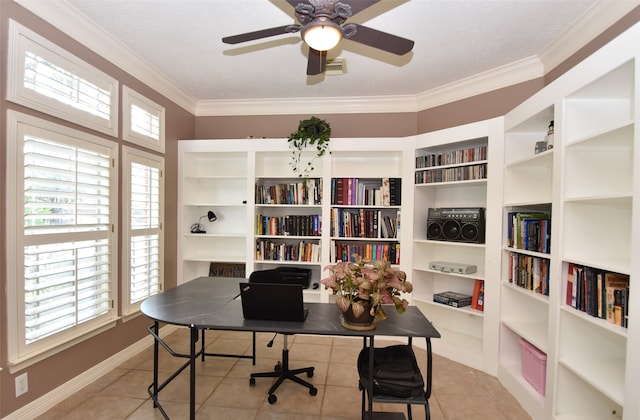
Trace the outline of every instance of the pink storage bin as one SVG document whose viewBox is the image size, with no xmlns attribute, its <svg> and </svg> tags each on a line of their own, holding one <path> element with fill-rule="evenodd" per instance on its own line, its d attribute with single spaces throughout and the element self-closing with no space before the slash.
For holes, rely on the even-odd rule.
<svg viewBox="0 0 640 420">
<path fill-rule="evenodd" d="M 522 338 L 520 338 L 521 355 L 522 375 L 526 381 L 530 383 L 541 396 L 545 396 L 546 384 L 546 367 L 547 355 L 531 344 Z"/>
</svg>

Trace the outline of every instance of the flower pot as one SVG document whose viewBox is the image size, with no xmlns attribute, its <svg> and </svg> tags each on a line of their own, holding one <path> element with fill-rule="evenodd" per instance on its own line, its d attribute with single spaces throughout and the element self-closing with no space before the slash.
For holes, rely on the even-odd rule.
<svg viewBox="0 0 640 420">
<path fill-rule="evenodd" d="M 348 310 L 342 314 L 341 320 L 342 326 L 348 329 L 359 331 L 368 330 L 372 330 L 376 328 L 376 321 L 375 317 L 370 314 L 371 304 L 364 304 L 365 311 L 358 317 L 356 317 L 353 312 L 351 306 L 349 306 Z"/>
</svg>

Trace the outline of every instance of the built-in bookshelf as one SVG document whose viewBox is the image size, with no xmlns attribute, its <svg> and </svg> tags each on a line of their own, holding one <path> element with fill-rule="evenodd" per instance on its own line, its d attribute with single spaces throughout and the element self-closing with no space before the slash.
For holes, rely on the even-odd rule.
<svg viewBox="0 0 640 420">
<path fill-rule="evenodd" d="M 289 164 L 292 156 L 290 149 L 279 149 L 282 140 L 268 140 L 260 144 L 268 150 L 255 150 L 255 176 L 254 237 L 253 242 L 254 250 L 252 270 L 261 270 L 282 267 L 303 268 L 311 271 L 312 283 L 319 283 L 323 258 L 323 198 L 325 194 L 322 165 L 315 165 L 308 177 L 302 178 L 293 173 Z M 315 301 L 321 299 L 319 288 L 310 288 L 305 290 L 305 298 L 309 301 L 312 294 Z M 308 153 L 302 157 L 310 158 Z"/>
<path fill-rule="evenodd" d="M 416 136 L 414 162 L 412 267 L 411 276 L 414 286 L 412 301 L 419 306 L 440 332 L 443 338 L 433 343 L 434 352 L 490 373 L 495 373 L 498 338 L 496 325 L 499 308 L 492 304 L 497 288 L 498 268 L 488 263 L 499 242 L 499 224 L 500 177 L 494 177 L 490 183 L 487 176 L 490 161 L 500 162 L 502 129 L 502 119 L 495 119 Z M 428 233 L 429 208 L 451 209 L 449 216 L 432 234 Z M 459 307 L 443 304 L 439 296 L 443 291 L 470 297 L 466 306 Z M 433 269 L 431 262 L 441 262 L 474 267 L 471 272 Z M 482 306 L 478 307 L 478 298 L 482 286 Z M 468 231 L 472 233 L 467 237 L 462 233 Z M 459 232 L 463 238 L 456 237 Z"/>
<path fill-rule="evenodd" d="M 558 335 L 558 382 L 557 397 L 565 412 L 575 415 L 589 415 L 593 418 L 616 415 L 625 418 L 638 418 L 639 413 L 631 387 L 637 376 L 628 365 L 637 354 L 631 350 L 628 323 L 629 291 L 634 287 L 632 262 L 639 249 L 633 247 L 638 211 L 633 204 L 638 198 L 637 174 L 639 137 L 638 133 L 637 58 L 631 61 L 616 59 L 589 83 L 565 97 L 566 111 L 564 116 L 563 167 L 564 188 L 561 195 L 563 209 L 562 288 Z M 590 400 L 586 407 L 573 399 L 575 393 L 581 393 Z M 570 290 L 573 302 L 566 302 Z"/>
<path fill-rule="evenodd" d="M 336 139 L 331 153 L 318 159 L 313 151 L 303 151 L 303 160 L 315 159 L 313 168 L 307 177 L 300 177 L 291 169 L 292 153 L 285 139 L 250 139 L 244 140 L 193 140 L 180 142 L 180 167 L 181 187 L 179 196 L 180 228 L 183 232 L 179 242 L 180 282 L 215 272 L 244 272 L 247 277 L 254 270 L 282 268 L 311 270 L 311 285 L 304 293 L 307 301 L 328 301 L 330 295 L 319 284 L 324 275 L 322 268 L 339 259 L 348 259 L 354 253 L 373 259 L 387 259 L 401 269 L 403 252 L 400 226 L 403 202 L 407 187 L 402 181 L 410 175 L 404 162 L 409 157 L 410 141 L 400 142 L 396 139 Z M 337 200 L 337 179 L 353 192 L 353 201 Z M 193 223 L 200 223 L 205 233 L 189 233 Z M 209 222 L 207 216 L 210 210 L 217 215 L 217 221 Z M 234 264 L 242 264 L 245 271 L 239 270 Z"/>
<path fill-rule="evenodd" d="M 640 249 L 637 201 L 640 193 L 634 170 L 639 163 L 637 40 L 640 28 L 636 25 L 559 78 L 505 116 L 502 282 L 500 320 L 500 345 L 498 378 L 513 394 L 534 419 L 634 419 L 640 416 L 637 392 L 640 364 L 636 358 L 640 331 L 633 328 L 633 309 L 637 302 L 634 280 L 640 267 L 633 257 Z M 544 213 L 549 215 L 550 225 L 548 248 L 540 247 L 539 239 L 532 242 L 514 233 L 514 215 Z M 544 369 L 546 390 L 542 393 L 522 375 L 532 365 L 524 365 L 519 344 L 523 338 L 547 357 Z M 539 262 L 541 276 L 544 261 L 547 280 L 536 280 Z M 539 231 L 539 222 L 528 221 L 534 232 Z"/>
<path fill-rule="evenodd" d="M 401 229 L 401 222 L 403 203 L 403 176 L 405 155 L 403 148 L 393 147 L 391 143 L 379 144 L 380 150 L 368 148 L 357 153 L 332 149 L 331 157 L 330 244 L 330 259 L 332 263 L 339 261 L 353 260 L 353 253 L 372 260 L 387 260 L 397 266 L 402 266 Z"/>
<path fill-rule="evenodd" d="M 178 234 L 181 244 L 180 251 L 179 283 L 209 273 L 211 262 L 245 264 L 247 257 L 246 242 L 247 236 L 251 234 L 246 225 L 248 192 L 248 154 L 243 151 L 232 150 L 212 152 L 206 148 L 181 143 L 180 161 L 181 185 L 179 189 L 180 213 L 180 225 Z M 208 216 L 210 210 L 216 215 L 216 220 L 210 222 Z"/>
<path fill-rule="evenodd" d="M 554 138 L 553 147 L 545 147 L 544 143 L 549 133 L 549 127 L 554 118 L 554 105 L 533 103 L 529 107 L 529 113 L 519 113 L 519 108 L 505 117 L 504 174 L 502 260 L 500 315 L 500 340 L 498 376 L 534 418 L 545 418 L 545 397 L 523 375 L 522 340 L 540 351 L 550 363 L 550 311 L 549 296 L 557 285 L 557 278 L 553 272 L 557 263 L 551 256 L 556 225 L 553 202 L 554 196 L 554 161 L 557 142 Z M 547 375 L 547 384 L 551 375 Z"/>
</svg>

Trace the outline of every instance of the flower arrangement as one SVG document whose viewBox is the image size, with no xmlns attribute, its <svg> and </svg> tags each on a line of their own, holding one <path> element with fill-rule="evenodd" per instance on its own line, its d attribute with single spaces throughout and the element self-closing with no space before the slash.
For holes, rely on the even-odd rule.
<svg viewBox="0 0 640 420">
<path fill-rule="evenodd" d="M 381 304 L 394 304 L 398 313 L 403 313 L 408 305 L 408 300 L 399 298 L 401 293 L 410 293 L 413 289 L 412 284 L 406 280 L 406 272 L 392 268 L 389 262 L 385 260 L 372 261 L 361 257 L 360 255 L 353 254 L 354 262 L 341 262 L 325 267 L 324 271 L 329 271 L 332 275 L 321 280 L 326 289 L 331 289 L 336 297 L 336 304 L 344 314 L 350 307 L 357 319 L 365 310 L 365 306 L 371 305 L 370 314 L 380 320 L 384 320 L 387 316 Z"/>
</svg>

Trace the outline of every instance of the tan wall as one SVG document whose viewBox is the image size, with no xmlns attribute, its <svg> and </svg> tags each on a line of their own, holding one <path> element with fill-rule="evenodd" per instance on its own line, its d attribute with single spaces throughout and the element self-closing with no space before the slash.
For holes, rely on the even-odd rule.
<svg viewBox="0 0 640 420">
<path fill-rule="evenodd" d="M 177 208 L 175 198 L 177 194 L 177 149 L 178 139 L 190 138 L 194 136 L 195 117 L 156 92 L 89 50 L 11 1 L 0 0 L 0 61 L 3 65 L 0 79 L 0 173 L 4 174 L 6 169 L 6 109 L 12 109 L 31 114 L 85 131 L 90 131 L 58 119 L 44 115 L 6 101 L 6 68 L 8 33 L 8 19 L 11 18 L 32 29 L 113 77 L 166 108 L 166 148 L 165 177 L 166 181 L 165 232 L 165 281 L 168 288 L 176 286 L 177 224 Z M 7 368 L 7 337 L 6 288 L 7 280 L 5 270 L 0 270 L 0 289 L 2 293 L 0 304 L 0 367 L 0 418 L 5 416 L 43 395 L 148 335 L 146 328 L 151 322 L 142 315 L 125 323 L 120 322 L 112 329 L 27 368 L 29 383 L 29 392 L 15 399 L 14 377 Z M 6 237 L 6 188 L 3 180 L 0 184 L 0 237 Z M 6 267 L 6 245 L 3 239 L 0 243 L 0 267 Z M 121 138 L 113 139 L 98 133 L 92 133 L 124 144 Z M 122 196 L 119 202 L 125 202 Z"/>
<path fill-rule="evenodd" d="M 284 138 L 296 130 L 300 120 L 309 118 L 309 115 L 274 115 L 272 116 L 241 116 L 197 117 L 195 132 L 197 139 L 220 139 L 256 137 L 279 138 Z M 320 118 L 325 119 L 331 124 L 332 132 L 332 137 L 338 138 L 357 137 L 401 137 L 415 134 L 416 120 L 417 115 L 413 113 L 383 113 L 379 114 L 314 114 Z"/>
</svg>

